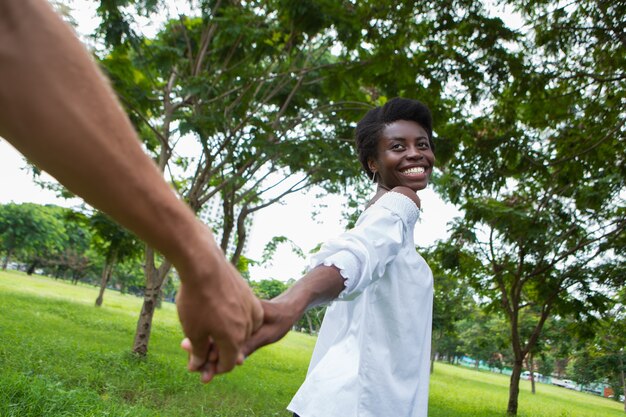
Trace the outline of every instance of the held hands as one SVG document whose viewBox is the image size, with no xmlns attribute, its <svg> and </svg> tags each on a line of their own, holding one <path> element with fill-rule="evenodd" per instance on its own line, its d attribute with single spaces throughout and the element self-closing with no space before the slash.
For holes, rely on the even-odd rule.
<svg viewBox="0 0 626 417">
<path fill-rule="evenodd" d="M 261 326 L 243 345 L 237 358 L 237 364 L 243 364 L 244 357 L 248 356 L 260 348 L 269 344 L 276 342 L 286 335 L 295 323 L 299 319 L 299 315 L 293 315 L 294 309 L 289 307 L 289 303 L 278 297 L 270 301 L 262 300 L 260 302 L 263 308 L 263 322 Z M 190 354 L 189 361 L 189 369 L 193 371 L 197 371 L 201 373 L 201 381 L 207 383 L 211 381 L 214 375 L 219 374 L 217 364 L 221 357 L 220 349 L 212 339 L 209 339 L 209 348 L 208 361 L 204 364 L 200 366 L 195 366 L 193 350 L 193 344 L 187 337 L 181 342 L 181 347 Z"/>
<path fill-rule="evenodd" d="M 227 262 L 214 262 L 215 271 L 211 271 L 220 279 L 205 279 L 196 284 L 183 283 L 177 297 L 177 305 L 179 316 L 186 338 L 181 346 L 189 352 L 188 370 L 201 372 L 202 382 L 209 382 L 215 375 L 231 371 L 236 365 L 243 362 L 243 351 L 245 343 L 262 324 L 263 314 L 261 303 L 253 294 L 251 290 L 232 265 Z M 187 282 L 198 282 L 193 279 Z"/>
<path fill-rule="evenodd" d="M 242 279 L 235 280 L 248 290 L 242 292 L 253 298 L 252 305 L 262 307 L 262 315 L 256 316 L 260 319 L 249 333 L 246 329 L 238 334 L 247 335 L 236 344 L 220 343 L 217 332 L 191 333 L 183 326 L 188 339 L 183 340 L 181 347 L 189 353 L 189 370 L 201 372 L 201 381 L 208 382 L 217 374 L 231 370 L 235 363 L 241 364 L 244 357 L 249 355 L 261 347 L 280 340 L 291 328 L 308 308 L 334 300 L 344 288 L 344 280 L 336 266 L 317 265 L 286 291 L 274 299 L 267 301 L 260 301 L 253 297 L 246 283 Z M 204 319 L 211 329 L 219 327 L 220 321 L 219 317 L 229 317 L 225 315 L 217 315 L 218 319 L 212 314 L 215 307 L 211 306 L 200 311 L 194 311 L 192 306 L 185 314 L 196 320 L 196 326 Z M 217 300 L 230 301 L 236 305 L 237 298 L 228 297 L 232 292 L 215 296 Z M 179 308 L 181 321 L 185 322 L 183 315 Z M 228 330 L 229 323 L 224 323 L 223 327 Z M 197 337 L 192 339 L 192 333 Z"/>
</svg>

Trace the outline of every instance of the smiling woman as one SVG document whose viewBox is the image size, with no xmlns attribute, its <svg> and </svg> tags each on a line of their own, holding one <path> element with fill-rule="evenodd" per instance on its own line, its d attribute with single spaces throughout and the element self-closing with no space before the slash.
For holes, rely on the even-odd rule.
<svg viewBox="0 0 626 417">
<path fill-rule="evenodd" d="M 422 417 L 427 416 L 433 288 L 433 276 L 424 259 L 417 253 L 413 237 L 421 203 L 416 193 L 426 187 L 434 164 L 431 117 L 428 108 L 418 101 L 398 98 L 370 111 L 357 125 L 356 136 L 358 155 L 366 174 L 376 174 L 378 187 L 375 195 L 357 220 L 355 227 L 335 238 L 328 240 L 312 258 L 310 271 L 283 294 L 264 304 L 264 324 L 246 345 L 247 354 L 284 336 L 306 310 L 322 303 L 333 301 L 326 312 L 306 378 L 287 409 L 302 417 L 360 415 Z"/>
</svg>

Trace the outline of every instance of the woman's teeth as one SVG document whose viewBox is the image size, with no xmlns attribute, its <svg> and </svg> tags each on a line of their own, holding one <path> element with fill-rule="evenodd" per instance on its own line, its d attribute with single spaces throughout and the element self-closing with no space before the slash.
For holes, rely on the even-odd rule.
<svg viewBox="0 0 626 417">
<path fill-rule="evenodd" d="M 413 167 L 415 168 L 410 168 L 403 171 L 403 173 L 408 174 L 421 174 L 425 172 L 425 171 L 424 167 Z"/>
</svg>

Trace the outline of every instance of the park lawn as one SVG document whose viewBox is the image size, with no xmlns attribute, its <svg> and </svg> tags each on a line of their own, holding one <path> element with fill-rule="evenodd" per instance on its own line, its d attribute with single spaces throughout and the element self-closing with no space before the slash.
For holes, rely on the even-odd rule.
<svg viewBox="0 0 626 417">
<path fill-rule="evenodd" d="M 280 342 L 252 355 L 243 366 L 207 385 L 199 384 L 197 375 L 185 371 L 186 355 L 177 347 L 182 336 L 173 304 L 166 303 L 156 312 L 148 358 L 138 358 L 129 353 L 141 302 L 139 298 L 107 290 L 102 308 L 92 306 L 98 293 L 96 287 L 11 272 L 0 272 L 0 417 L 61 416 L 186 416 L 291 416 L 284 409 L 304 377 L 316 338 L 293 332 Z M 437 363 L 431 382 L 429 417 L 483 416 L 504 416 L 508 397 L 508 377 Z M 606 399 L 543 384 L 537 384 L 537 395 L 530 394 L 530 382 L 522 381 L 519 411 L 520 417 L 607 417 L 624 415 L 621 404 Z"/>
</svg>

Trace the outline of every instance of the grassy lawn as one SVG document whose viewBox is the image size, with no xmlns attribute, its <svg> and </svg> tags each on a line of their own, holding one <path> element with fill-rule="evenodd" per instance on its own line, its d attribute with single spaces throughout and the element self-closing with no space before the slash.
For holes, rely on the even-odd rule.
<svg viewBox="0 0 626 417">
<path fill-rule="evenodd" d="M 167 303 L 156 313 L 148 358 L 140 359 L 129 354 L 141 300 L 135 297 L 107 291 L 102 308 L 92 306 L 98 292 L 95 287 L 71 284 L 42 277 L 31 277 L 15 272 L 0 272 L 0 416 L 28 417 L 33 416 L 168 416 L 290 416 L 284 409 L 304 378 L 315 338 L 294 332 L 279 343 L 257 353 L 247 360 L 245 365 L 207 385 L 198 384 L 198 376 L 185 371 L 186 355 L 177 347 L 182 336 L 173 305 Z M 429 416 L 504 416 L 508 397 L 508 377 L 436 363 L 432 379 Z M 607 417 L 624 415 L 621 405 L 613 401 L 538 383 L 536 396 L 530 395 L 530 382 L 522 380 L 519 417 Z"/>
</svg>

